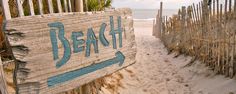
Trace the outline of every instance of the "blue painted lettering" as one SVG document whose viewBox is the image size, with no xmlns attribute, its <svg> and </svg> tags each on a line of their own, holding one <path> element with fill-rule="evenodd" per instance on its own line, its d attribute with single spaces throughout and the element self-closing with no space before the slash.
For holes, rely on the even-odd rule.
<svg viewBox="0 0 236 94">
<path fill-rule="evenodd" d="M 58 37 L 61 42 L 62 42 L 64 49 L 64 54 L 62 58 L 61 60 L 60 58 L 60 60 L 56 62 L 56 67 L 58 68 L 65 64 L 70 58 L 71 52 L 70 46 L 68 41 L 64 36 L 64 26 L 63 24 L 59 22 L 54 22 L 56 23 L 51 23 L 47 25 L 51 28 L 50 30 L 50 34 L 53 51 L 54 59 L 58 59 L 58 49 L 57 44 L 56 31 L 59 30 Z"/>
<path fill-rule="evenodd" d="M 79 37 L 83 37 L 84 35 L 82 31 L 78 32 L 72 32 L 72 37 L 71 37 L 73 41 L 73 48 L 74 48 L 73 52 L 76 53 L 83 51 L 84 51 L 84 46 L 81 46 L 82 45 L 86 42 L 85 41 L 84 39 L 78 39 Z M 79 47 L 80 45 L 81 47 Z"/>
<path fill-rule="evenodd" d="M 119 50 L 115 55 L 117 56 L 113 58 L 105 61 L 99 62 L 101 63 L 94 64 L 90 66 L 85 67 L 83 68 L 68 72 L 61 74 L 48 78 L 47 83 L 49 87 L 55 86 L 55 85 L 66 82 L 72 80 L 76 78 L 84 75 L 95 71 L 101 69 L 105 68 L 106 67 L 111 66 L 111 65 L 119 63 L 119 66 L 122 66 L 123 62 L 124 64 L 125 57 Z"/>
<path fill-rule="evenodd" d="M 92 44 L 94 45 L 94 49 L 95 53 L 98 53 L 98 46 L 97 39 L 92 28 L 89 28 L 87 34 L 86 48 L 86 55 L 84 56 L 89 57 L 90 55 L 91 44 Z"/>
<path fill-rule="evenodd" d="M 64 25 L 60 22 L 54 22 L 47 25 L 50 27 L 50 34 L 52 46 L 53 54 L 53 58 L 56 62 L 56 67 L 58 68 L 62 66 L 68 62 L 70 58 L 72 52 L 71 51 L 70 44 L 68 40 L 65 37 Z M 93 44 L 94 52 L 97 53 L 99 52 L 98 47 L 98 38 L 96 37 L 92 28 L 89 28 L 87 32 L 87 38 L 86 42 L 83 38 L 84 34 L 82 31 L 78 32 L 72 32 L 71 38 L 73 46 L 73 53 L 78 53 L 84 51 L 85 51 L 85 56 L 88 57 L 90 56 L 92 47 Z M 121 17 L 119 16 L 117 20 L 118 26 L 116 30 L 115 29 L 114 23 L 113 16 L 110 16 L 110 27 L 111 31 L 107 33 L 109 33 L 112 37 L 113 47 L 113 49 L 117 49 L 117 44 L 116 40 L 117 40 L 116 36 L 118 33 L 119 42 L 119 46 L 121 49 L 122 45 L 122 31 L 123 33 L 121 26 Z M 100 27 L 99 35 L 99 39 L 102 45 L 106 47 L 107 46 L 109 46 L 109 43 L 105 36 L 105 30 L 107 26 L 107 24 L 106 23 L 102 23 Z M 62 44 L 64 48 L 64 53 L 62 58 L 60 59 L 59 60 L 58 49 L 59 51 L 58 45 L 57 34 L 57 30 L 58 32 L 58 38 Z M 83 45 L 86 44 L 86 46 Z"/>
<path fill-rule="evenodd" d="M 114 28 L 114 23 L 113 16 L 110 16 L 110 24 L 111 30 L 110 35 L 112 35 L 113 44 L 113 48 L 116 49 L 117 49 L 116 40 L 116 34 L 119 34 L 119 47 L 122 47 L 122 33 L 121 22 L 121 18 L 119 15 L 118 20 L 118 28 L 116 31 Z"/>
<path fill-rule="evenodd" d="M 105 37 L 104 33 L 105 31 L 105 29 L 107 25 L 106 23 L 103 23 L 100 28 L 99 37 L 100 40 L 104 47 L 105 46 L 109 46 L 109 43 Z"/>
</svg>

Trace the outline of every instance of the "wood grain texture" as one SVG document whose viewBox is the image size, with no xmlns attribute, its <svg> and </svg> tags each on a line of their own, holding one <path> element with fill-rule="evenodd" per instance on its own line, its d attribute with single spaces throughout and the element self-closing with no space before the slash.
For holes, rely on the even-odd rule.
<svg viewBox="0 0 236 94">
<path fill-rule="evenodd" d="M 8 94 L 6 82 L 6 78 L 4 73 L 3 66 L 3 65 L 0 57 L 0 94 Z"/>
<path fill-rule="evenodd" d="M 5 28 L 6 34 L 11 45 L 14 56 L 17 60 L 17 65 L 16 74 L 17 86 L 19 94 L 54 94 L 70 90 L 104 76 L 112 73 L 135 63 L 136 48 L 133 24 L 132 14 L 130 9 L 118 9 L 116 10 L 108 11 L 104 12 L 90 13 L 76 13 L 64 15 L 57 15 L 38 16 L 19 18 L 15 18 L 8 21 Z M 53 23 L 58 22 L 63 23 L 65 32 L 65 37 L 70 45 L 71 51 L 71 55 L 69 61 L 61 67 L 56 68 L 56 62 L 53 58 L 53 53 L 51 40 L 49 23 Z M 47 82 L 49 78 L 58 75 L 80 69 L 86 67 L 98 64 L 102 62 L 116 57 L 116 53 L 119 51 L 124 54 L 125 58 L 125 63 L 121 66 L 115 64 L 98 70 L 65 82 L 49 87 Z M 93 44 L 92 46 L 91 44 L 90 57 L 85 57 L 86 51 L 84 51 L 77 53 L 73 53 L 73 42 L 71 38 L 72 32 L 76 32 L 83 31 L 84 36 L 78 38 L 81 39 L 87 40 L 87 32 L 89 28 L 92 28 L 95 34 L 98 45 L 98 53 L 95 53 Z M 111 34 L 110 17 L 113 16 L 114 20 L 114 29 L 117 29 L 118 23 L 117 19 L 121 15 L 122 39 L 122 47 L 119 47 L 119 37 L 116 33 L 117 49 L 113 49 L 113 42 Z M 107 24 L 104 35 L 109 43 L 107 47 L 103 46 L 103 45 L 99 39 L 99 33 L 100 27 L 103 23 Z M 62 44 L 58 38 L 58 53 L 60 59 L 64 54 L 64 48 Z M 82 45 L 82 46 L 86 46 L 86 43 Z"/>
</svg>

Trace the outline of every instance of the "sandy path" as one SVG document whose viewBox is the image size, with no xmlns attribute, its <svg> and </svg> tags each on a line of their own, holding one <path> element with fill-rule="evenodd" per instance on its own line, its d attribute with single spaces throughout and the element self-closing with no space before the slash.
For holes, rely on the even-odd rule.
<svg viewBox="0 0 236 94">
<path fill-rule="evenodd" d="M 117 79 L 119 79 L 115 81 L 111 81 L 111 83 L 119 83 L 118 94 L 236 94 L 236 80 L 230 79 L 220 75 L 216 75 L 209 69 L 203 64 L 199 62 L 195 62 L 192 66 L 187 67 L 183 67 L 191 61 L 191 57 L 181 56 L 174 58 L 175 54 L 167 55 L 167 52 L 161 41 L 159 39 L 152 36 L 152 21 L 134 21 L 135 32 L 137 45 L 137 58 L 136 56 L 137 63 L 127 68 L 120 71 L 118 76 L 112 76 Z"/>
<path fill-rule="evenodd" d="M 151 29 L 152 24 L 148 22 L 137 22 L 134 24 L 135 30 L 135 32 L 138 50 L 137 56 L 137 60 L 136 64 L 131 67 L 127 68 L 127 70 L 131 70 L 135 73 L 131 73 L 136 76 L 133 76 L 128 74 L 124 72 L 120 72 L 125 75 L 125 80 L 124 78 L 123 82 L 125 86 L 123 87 L 130 87 L 127 89 L 123 89 L 119 92 L 122 94 L 168 94 L 172 93 L 181 94 L 189 94 L 190 90 L 189 85 L 184 83 L 186 82 L 185 81 L 182 76 L 177 73 L 178 69 L 173 63 L 178 62 L 188 62 L 185 60 L 174 60 L 171 55 L 169 57 L 167 54 L 165 49 L 160 40 L 156 38 L 151 35 L 152 27 Z"/>
</svg>

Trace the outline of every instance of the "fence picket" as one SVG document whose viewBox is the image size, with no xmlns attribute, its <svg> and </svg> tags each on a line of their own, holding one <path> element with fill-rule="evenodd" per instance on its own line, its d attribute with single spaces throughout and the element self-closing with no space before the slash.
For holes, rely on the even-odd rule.
<svg viewBox="0 0 236 94">
<path fill-rule="evenodd" d="M 62 13 L 62 9 L 61 0 L 57 0 L 58 12 L 61 13 Z"/>
<path fill-rule="evenodd" d="M 48 0 L 48 4 L 49 10 L 50 13 L 54 13 L 53 7 L 52 0 Z"/>
<path fill-rule="evenodd" d="M 24 16 L 24 12 L 22 4 L 23 4 L 23 1 L 21 0 L 17 0 L 17 5 L 18 9 L 17 7 L 18 11 L 20 17 Z"/>
<path fill-rule="evenodd" d="M 28 0 L 28 2 L 30 9 L 31 16 L 34 16 L 35 15 L 34 8 L 32 0 Z"/>
<path fill-rule="evenodd" d="M 11 15 L 8 2 L 10 0 L 1 0 L 1 2 L 3 10 L 4 13 L 3 13 L 6 20 L 7 20 L 11 19 Z"/>
</svg>

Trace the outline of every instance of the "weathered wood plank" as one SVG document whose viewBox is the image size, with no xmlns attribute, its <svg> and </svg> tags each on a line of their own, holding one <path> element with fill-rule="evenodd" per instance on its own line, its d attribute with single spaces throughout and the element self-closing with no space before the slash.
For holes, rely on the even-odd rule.
<svg viewBox="0 0 236 94">
<path fill-rule="evenodd" d="M 127 9 L 120 9 L 118 10 L 103 13 L 85 14 L 69 14 L 65 16 L 61 15 L 62 16 L 35 17 L 32 22 L 32 18 L 16 19 L 11 20 L 7 23 L 6 27 L 8 38 L 10 42 L 14 56 L 21 62 L 17 71 L 17 81 L 19 93 L 26 93 L 53 94 L 63 92 L 77 87 L 83 85 L 96 79 L 112 73 L 130 65 L 135 62 L 136 47 L 134 38 L 133 25 L 133 20 L 131 16 L 131 10 Z M 118 36 L 114 39 L 113 33 Z M 117 29 L 117 32 L 111 32 Z M 22 26 L 16 24 L 18 24 L 24 25 Z M 16 30 L 14 31 L 8 31 L 10 30 Z"/>
</svg>

